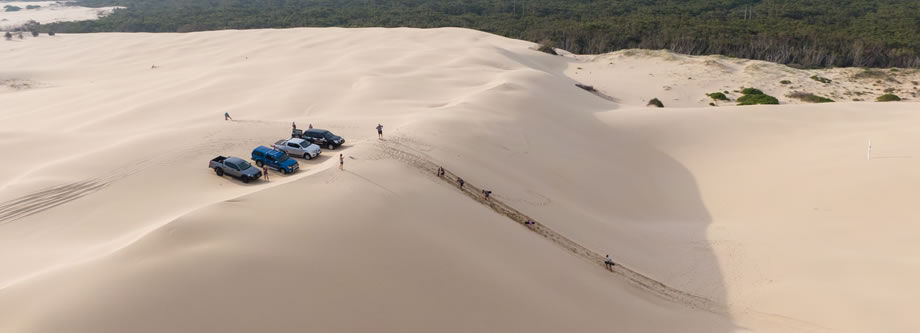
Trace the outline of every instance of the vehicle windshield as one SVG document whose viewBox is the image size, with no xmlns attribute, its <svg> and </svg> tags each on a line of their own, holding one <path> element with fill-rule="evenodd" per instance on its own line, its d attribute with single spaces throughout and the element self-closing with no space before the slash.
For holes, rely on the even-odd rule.
<svg viewBox="0 0 920 333">
<path fill-rule="evenodd" d="M 333 134 L 328 132 L 325 134 L 325 138 L 331 140 L 337 139 L 335 138 L 337 137 Z"/>
<path fill-rule="evenodd" d="M 246 170 L 250 168 L 251 166 L 251 164 L 249 162 L 245 161 L 241 161 L 236 165 L 238 166 L 240 170 Z"/>
<path fill-rule="evenodd" d="M 280 155 L 277 159 L 278 162 L 283 162 L 287 160 L 288 160 L 288 156 L 286 155 Z"/>
</svg>

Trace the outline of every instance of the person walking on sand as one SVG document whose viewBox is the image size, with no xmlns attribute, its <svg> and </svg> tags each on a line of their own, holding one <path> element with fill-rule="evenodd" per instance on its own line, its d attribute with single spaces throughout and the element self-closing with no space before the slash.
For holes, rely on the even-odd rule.
<svg viewBox="0 0 920 333">
<path fill-rule="evenodd" d="M 263 170 L 263 174 L 266 181 L 269 181 L 269 176 L 268 167 L 265 165 L 263 165 L 262 170 Z"/>
<path fill-rule="evenodd" d="M 378 125 L 376 127 L 378 134 L 378 139 L 382 139 L 383 127 L 382 125 L 378 123 Z"/>
<path fill-rule="evenodd" d="M 225 112 L 225 121 L 228 120 L 232 121 L 233 120 L 232 117 L 231 118 L 228 112 Z"/>
<path fill-rule="evenodd" d="M 461 177 L 457 177 L 457 181 L 459 185 L 460 188 L 463 189 L 465 182 Z"/>
<path fill-rule="evenodd" d="M 445 171 L 442 166 L 441 168 L 440 166 L 439 166 L 437 174 L 440 178 L 441 177 L 445 175 Z"/>
<path fill-rule="evenodd" d="M 296 130 L 297 128 L 296 123 L 292 121 L 292 130 Z"/>
<path fill-rule="evenodd" d="M 615 263 L 612 260 L 609 255 L 606 255 L 606 258 L 604 262 L 605 265 L 608 270 L 611 270 L 614 265 L 615 267 Z"/>
<path fill-rule="evenodd" d="M 340 170 L 344 170 L 344 158 L 343 154 L 340 153 L 340 157 L 339 158 L 340 164 L 339 166 Z"/>
</svg>

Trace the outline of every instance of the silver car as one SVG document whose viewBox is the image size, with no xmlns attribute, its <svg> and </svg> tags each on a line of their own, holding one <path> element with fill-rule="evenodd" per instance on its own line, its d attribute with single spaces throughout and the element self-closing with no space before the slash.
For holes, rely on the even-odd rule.
<svg viewBox="0 0 920 333">
<path fill-rule="evenodd" d="M 310 143 L 309 141 L 299 138 L 294 138 L 285 140 L 283 139 L 276 142 L 273 146 L 277 149 L 283 151 L 289 155 L 301 157 L 308 160 L 318 156 L 320 153 L 320 148 L 318 145 Z"/>
</svg>

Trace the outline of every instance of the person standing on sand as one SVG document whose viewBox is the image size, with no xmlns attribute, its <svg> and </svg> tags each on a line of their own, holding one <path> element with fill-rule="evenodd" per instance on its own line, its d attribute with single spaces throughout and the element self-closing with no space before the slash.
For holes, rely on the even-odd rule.
<svg viewBox="0 0 920 333">
<path fill-rule="evenodd" d="M 264 176 L 266 181 L 269 181 L 269 176 L 268 167 L 265 165 L 264 164 L 262 168 L 263 172 L 263 176 Z"/>
<path fill-rule="evenodd" d="M 614 265 L 615 267 L 615 263 L 612 260 L 609 255 L 606 255 L 606 258 L 604 262 L 605 265 L 608 270 L 611 270 Z"/>
<path fill-rule="evenodd" d="M 378 134 L 378 139 L 382 139 L 383 127 L 382 125 L 378 123 L 378 125 L 376 127 Z"/>
<path fill-rule="evenodd" d="M 437 174 L 440 178 L 441 177 L 445 175 L 445 171 L 442 166 L 441 168 L 440 166 L 439 166 Z"/>
<path fill-rule="evenodd" d="M 482 190 L 482 192 L 486 200 L 489 200 L 490 196 L 492 192 L 493 191 L 487 190 Z"/>
<path fill-rule="evenodd" d="M 313 129 L 312 123 L 311 123 L 309 124 L 308 125 L 308 129 Z"/>
<path fill-rule="evenodd" d="M 231 118 L 228 112 L 225 112 L 225 121 L 228 120 L 232 121 L 233 120 L 232 117 Z"/>
<path fill-rule="evenodd" d="M 340 158 L 339 156 L 340 163 L 340 167 L 339 165 L 340 170 L 344 170 L 344 158 L 343 154 L 340 153 Z"/>
<path fill-rule="evenodd" d="M 458 177 L 457 180 L 458 183 L 460 188 L 463 189 L 465 182 L 461 177 Z"/>
<path fill-rule="evenodd" d="M 292 121 L 292 130 L 296 130 L 297 129 L 296 124 L 296 123 Z"/>
</svg>

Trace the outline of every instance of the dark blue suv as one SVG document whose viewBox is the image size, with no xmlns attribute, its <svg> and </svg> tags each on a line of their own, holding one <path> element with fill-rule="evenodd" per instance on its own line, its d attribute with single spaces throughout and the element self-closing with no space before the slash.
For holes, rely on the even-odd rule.
<svg viewBox="0 0 920 333">
<path fill-rule="evenodd" d="M 298 162 L 288 157 L 286 153 L 263 146 L 259 146 L 252 151 L 251 158 L 260 168 L 264 165 L 272 169 L 278 170 L 285 174 L 292 173 L 296 171 L 299 167 Z"/>
</svg>

